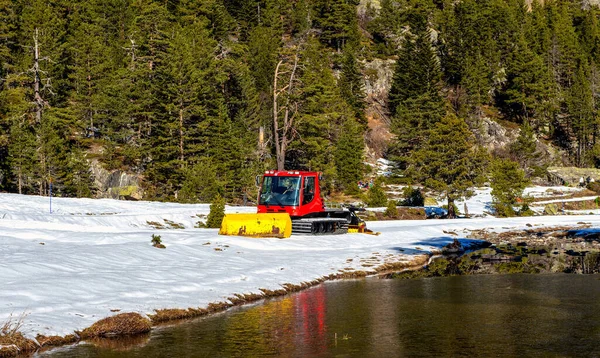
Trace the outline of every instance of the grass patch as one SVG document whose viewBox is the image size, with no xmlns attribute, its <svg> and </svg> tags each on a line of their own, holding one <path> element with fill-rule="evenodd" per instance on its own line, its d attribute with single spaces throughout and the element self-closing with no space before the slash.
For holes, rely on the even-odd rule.
<svg viewBox="0 0 600 358">
<path fill-rule="evenodd" d="M 261 291 L 262 291 L 265 297 L 274 297 L 281 296 L 287 294 L 287 292 L 285 289 L 271 290 L 263 288 L 258 289 Z"/>
<path fill-rule="evenodd" d="M 260 299 L 264 298 L 264 294 L 261 294 L 252 293 L 248 294 L 235 294 L 234 297 L 229 297 L 228 300 L 232 302 L 235 305 L 245 304 L 246 303 L 256 301 Z"/>
<path fill-rule="evenodd" d="M 38 347 L 34 341 L 26 338 L 23 335 L 20 331 L 22 327 L 24 319 L 26 315 L 24 314 L 15 319 L 11 315 L 6 322 L 0 326 L 0 357 L 14 357 L 21 353 L 32 352 Z"/>
<path fill-rule="evenodd" d="M 149 316 L 152 322 L 152 323 L 156 324 L 171 321 L 186 319 L 207 315 L 208 311 L 204 309 L 189 309 L 165 309 L 155 310 L 156 313 Z"/>
<path fill-rule="evenodd" d="M 172 221 L 167 219 L 163 219 L 164 222 L 172 229 L 185 229 L 185 227 L 183 224 Z"/>
<path fill-rule="evenodd" d="M 78 341 L 78 337 L 73 334 L 63 337 L 59 336 L 52 336 L 36 335 L 36 339 L 40 345 L 40 346 L 44 347 L 51 346 L 57 346 L 74 343 Z"/>
<path fill-rule="evenodd" d="M 83 330 L 79 335 L 83 338 L 104 337 L 108 337 L 120 335 L 131 335 L 150 332 L 151 328 L 151 321 L 137 313 L 123 313 L 117 315 L 105 318 L 95 323 L 90 327 Z"/>
<path fill-rule="evenodd" d="M 161 224 L 161 223 L 153 221 L 147 221 L 147 224 L 155 228 L 156 229 L 165 229 L 164 225 Z"/>
</svg>

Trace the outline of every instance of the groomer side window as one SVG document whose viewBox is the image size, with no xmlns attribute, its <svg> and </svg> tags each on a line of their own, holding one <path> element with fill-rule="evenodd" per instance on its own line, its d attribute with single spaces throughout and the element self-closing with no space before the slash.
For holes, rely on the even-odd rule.
<svg viewBox="0 0 600 358">
<path fill-rule="evenodd" d="M 315 177 L 305 177 L 304 180 L 303 202 L 303 204 L 307 204 L 311 202 L 314 198 L 315 188 Z"/>
</svg>

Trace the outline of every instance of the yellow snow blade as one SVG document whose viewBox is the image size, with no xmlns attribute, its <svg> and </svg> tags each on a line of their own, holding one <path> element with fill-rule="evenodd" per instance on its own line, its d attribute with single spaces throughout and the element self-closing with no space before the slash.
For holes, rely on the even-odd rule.
<svg viewBox="0 0 600 358">
<path fill-rule="evenodd" d="M 262 213 L 258 214 L 226 214 L 223 219 L 219 233 L 221 235 L 245 236 L 252 237 L 269 237 L 286 238 L 291 236 L 292 228 L 292 224 L 290 216 L 286 213 Z"/>
</svg>

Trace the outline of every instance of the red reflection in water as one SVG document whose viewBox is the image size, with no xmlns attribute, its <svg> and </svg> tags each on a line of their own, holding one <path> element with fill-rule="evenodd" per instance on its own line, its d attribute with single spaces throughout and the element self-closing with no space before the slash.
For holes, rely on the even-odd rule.
<svg viewBox="0 0 600 358">
<path fill-rule="evenodd" d="M 297 329 L 302 330 L 295 336 L 302 342 L 296 342 L 305 348 L 309 348 L 311 352 L 318 353 L 325 352 L 327 345 L 326 326 L 325 322 L 326 308 L 326 293 L 324 284 L 310 290 L 301 292 L 295 296 L 296 318 Z"/>
</svg>

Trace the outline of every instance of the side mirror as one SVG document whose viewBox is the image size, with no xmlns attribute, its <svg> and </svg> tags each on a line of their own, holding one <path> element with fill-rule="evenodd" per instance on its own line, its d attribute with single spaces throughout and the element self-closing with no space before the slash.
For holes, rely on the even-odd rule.
<svg viewBox="0 0 600 358">
<path fill-rule="evenodd" d="M 257 175 L 255 178 L 255 183 L 256 187 L 260 187 L 261 183 L 262 176 L 261 175 Z"/>
</svg>

